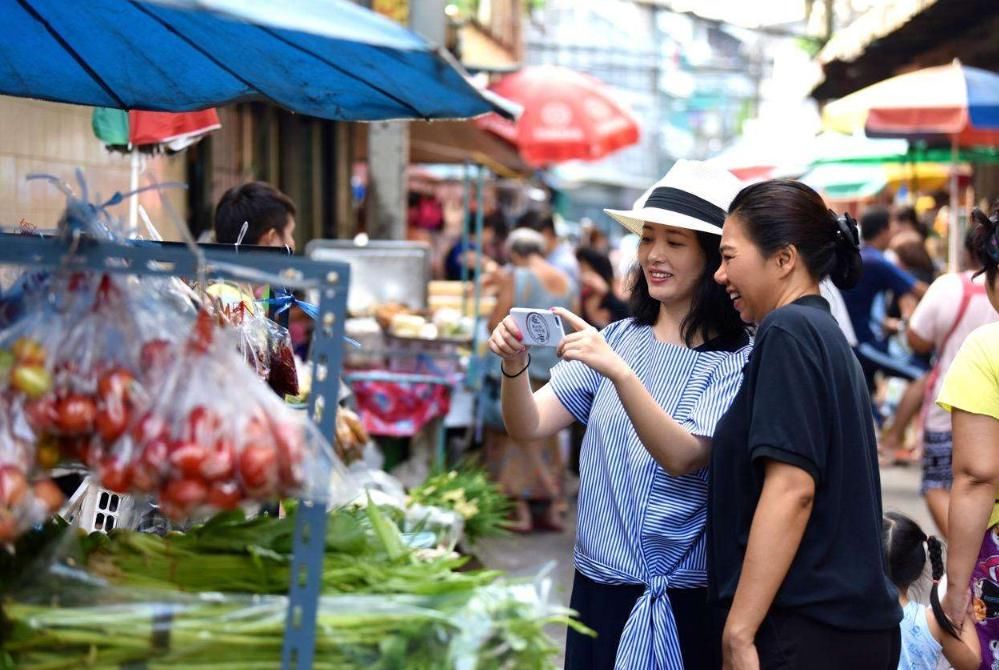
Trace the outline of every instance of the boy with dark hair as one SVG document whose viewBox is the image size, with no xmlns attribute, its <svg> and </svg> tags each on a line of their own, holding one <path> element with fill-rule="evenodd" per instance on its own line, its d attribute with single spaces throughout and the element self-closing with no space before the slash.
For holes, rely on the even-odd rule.
<svg viewBox="0 0 999 670">
<path fill-rule="evenodd" d="M 268 183 L 258 181 L 247 183 L 231 188 L 221 198 L 216 208 L 214 226 L 216 242 L 233 245 L 238 241 L 242 244 L 249 245 L 289 247 L 293 253 L 296 247 L 294 238 L 296 207 L 289 197 Z M 247 230 L 241 241 L 240 235 L 245 222 Z"/>
</svg>

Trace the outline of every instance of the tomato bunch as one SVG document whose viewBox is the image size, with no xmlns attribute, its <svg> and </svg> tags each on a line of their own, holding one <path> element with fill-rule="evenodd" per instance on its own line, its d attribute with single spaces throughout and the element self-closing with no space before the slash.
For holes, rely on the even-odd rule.
<svg viewBox="0 0 999 670">
<path fill-rule="evenodd" d="M 162 512 L 172 519 L 183 519 L 200 510 L 232 509 L 245 500 L 269 500 L 295 494 L 304 483 L 306 438 L 303 422 L 260 382 L 210 318 L 204 312 L 196 323 L 185 347 L 179 347 L 166 377 L 151 389 L 150 396 L 155 398 L 130 426 L 116 448 L 99 454 L 93 464 L 103 487 L 119 492 L 135 492 L 158 495 Z"/>
<path fill-rule="evenodd" d="M 172 519 L 182 519 L 201 509 L 223 510 L 232 509 L 245 500 L 266 500 L 292 494 L 303 484 L 304 433 L 295 422 L 281 422 L 257 410 L 245 416 L 225 417 L 208 406 L 199 404 L 169 420 L 154 410 L 141 417 L 123 441 L 125 448 L 100 456 L 94 465 L 102 486 L 121 493 L 134 492 L 158 495 L 162 512 Z"/>
<path fill-rule="evenodd" d="M 34 436 L 15 420 L 27 414 L 25 408 L 37 402 L 52 390 L 53 382 L 48 367 L 48 354 L 38 340 L 22 337 L 14 341 L 9 349 L 0 350 L 0 378 L 6 381 L 0 406 L 0 543 L 12 542 L 20 531 L 58 510 L 65 498 L 54 482 L 37 469 L 45 470 L 52 466 L 38 462 L 33 446 Z"/>
</svg>

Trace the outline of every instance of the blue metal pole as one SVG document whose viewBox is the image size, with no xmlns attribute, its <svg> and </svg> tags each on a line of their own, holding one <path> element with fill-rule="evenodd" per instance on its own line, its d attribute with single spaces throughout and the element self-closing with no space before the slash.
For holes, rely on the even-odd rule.
<svg viewBox="0 0 999 670">
<path fill-rule="evenodd" d="M 461 229 L 461 249 L 467 250 L 469 241 L 468 221 L 470 216 L 471 196 L 471 177 L 470 162 L 466 158 L 463 168 L 463 203 Z M 468 278 L 468 268 L 462 256 L 460 267 L 460 274 L 462 294 L 462 315 L 467 315 L 467 296 L 466 289 Z"/>
</svg>

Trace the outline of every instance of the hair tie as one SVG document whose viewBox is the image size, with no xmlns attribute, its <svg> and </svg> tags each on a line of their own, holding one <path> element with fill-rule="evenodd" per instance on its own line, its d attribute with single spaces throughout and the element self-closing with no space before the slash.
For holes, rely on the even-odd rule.
<svg viewBox="0 0 999 670">
<path fill-rule="evenodd" d="M 831 210 L 829 210 L 835 221 L 837 226 L 836 237 L 837 241 L 845 241 L 856 251 L 860 250 L 859 228 L 856 220 L 850 214 L 845 212 L 839 216 Z"/>
</svg>

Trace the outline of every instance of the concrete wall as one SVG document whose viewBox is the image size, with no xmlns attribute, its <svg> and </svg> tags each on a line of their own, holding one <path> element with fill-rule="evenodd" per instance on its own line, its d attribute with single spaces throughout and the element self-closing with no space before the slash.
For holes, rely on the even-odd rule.
<svg viewBox="0 0 999 670">
<path fill-rule="evenodd" d="M 53 174 L 76 187 L 75 167 L 83 168 L 93 201 L 98 193 L 105 201 L 116 191 L 126 192 L 129 187 L 130 158 L 117 153 L 109 153 L 91 130 L 91 108 L 79 106 L 0 96 L 0 227 L 11 230 L 23 219 L 41 229 L 53 227 L 64 209 L 65 196 L 45 182 L 25 182 L 25 176 L 33 172 Z M 160 182 L 172 181 L 187 182 L 183 154 L 171 157 L 159 156 L 145 158 L 147 169 Z M 153 191 L 138 196 L 154 223 L 169 240 L 178 236 L 164 213 L 159 197 Z M 186 220 L 186 192 L 174 189 L 167 194 L 182 219 Z M 128 207 L 126 202 L 111 209 L 113 214 L 127 219 Z M 140 187 L 149 183 L 140 178 Z"/>
</svg>

